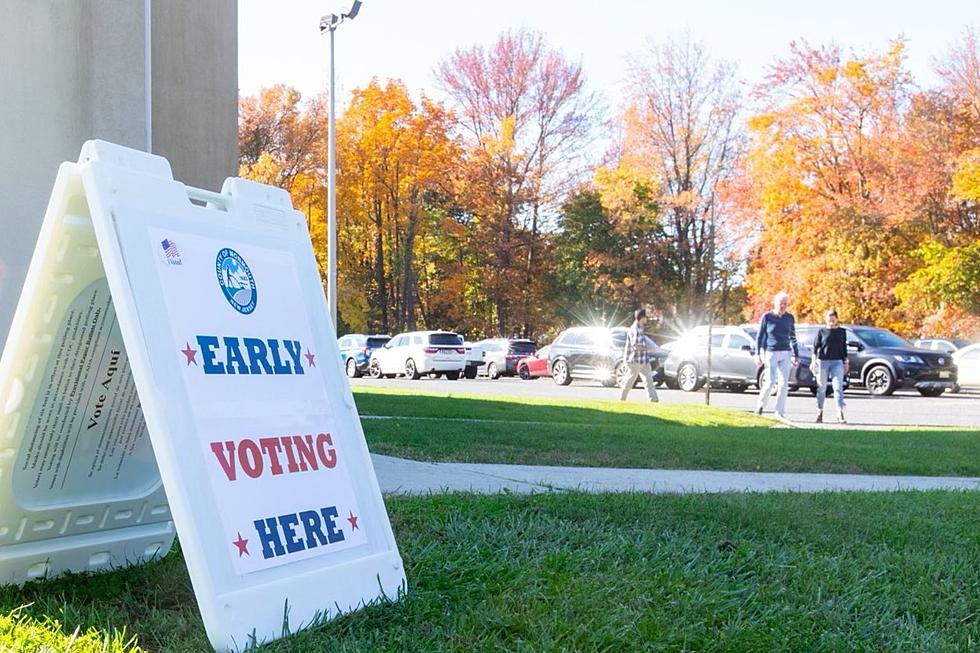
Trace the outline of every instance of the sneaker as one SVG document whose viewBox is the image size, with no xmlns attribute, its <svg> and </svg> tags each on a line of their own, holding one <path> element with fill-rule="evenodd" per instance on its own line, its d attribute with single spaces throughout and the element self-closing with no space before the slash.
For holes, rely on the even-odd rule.
<svg viewBox="0 0 980 653">
<path fill-rule="evenodd" d="M 775 413 L 774 415 L 778 420 L 783 421 L 788 421 L 786 415 L 784 414 L 779 413 Z"/>
<path fill-rule="evenodd" d="M 823 421 L 823 414 L 822 410 L 821 410 L 817 412 L 817 413 L 815 421 L 817 423 L 822 423 Z"/>
<path fill-rule="evenodd" d="M 762 415 L 763 411 L 762 407 L 761 406 L 757 406 L 754 412 L 758 415 Z"/>
<path fill-rule="evenodd" d="M 838 420 L 837 420 L 839 424 L 846 424 L 847 422 L 843 412 L 841 412 L 840 414 L 839 412 Z"/>
</svg>

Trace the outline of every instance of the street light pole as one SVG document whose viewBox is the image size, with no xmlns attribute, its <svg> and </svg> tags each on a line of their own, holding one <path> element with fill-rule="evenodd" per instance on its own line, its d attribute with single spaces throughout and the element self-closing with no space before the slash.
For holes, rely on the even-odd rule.
<svg viewBox="0 0 980 653">
<path fill-rule="evenodd" d="M 328 296 L 329 313 L 335 332 L 337 328 L 337 244 L 336 221 L 336 181 L 335 158 L 335 85 L 334 54 L 334 40 L 335 26 L 329 27 L 329 48 L 330 52 L 329 91 L 328 146 Z"/>
<path fill-rule="evenodd" d="M 707 378 L 705 386 L 706 390 L 705 395 L 705 405 L 710 405 L 711 391 L 712 353 L 712 336 L 714 317 L 713 299 L 712 294 L 714 281 L 715 247 L 715 210 L 714 195 L 712 194 L 710 206 L 709 241 L 709 254 L 708 287 L 707 297 L 708 301 L 708 332 L 707 355 Z"/>
<path fill-rule="evenodd" d="M 329 100 L 328 123 L 328 179 L 327 183 L 328 223 L 327 227 L 328 239 L 328 279 L 327 298 L 330 317 L 335 330 L 337 329 L 337 236 L 336 213 L 335 125 L 335 80 L 334 33 L 337 27 L 346 19 L 351 20 L 355 18 L 362 4 L 361 0 L 354 0 L 349 12 L 341 14 L 328 14 L 320 18 L 320 32 L 329 31 Z"/>
</svg>

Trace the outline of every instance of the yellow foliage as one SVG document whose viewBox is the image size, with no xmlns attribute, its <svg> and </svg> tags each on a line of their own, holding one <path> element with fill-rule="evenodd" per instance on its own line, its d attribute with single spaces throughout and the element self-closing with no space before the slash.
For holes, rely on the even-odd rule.
<svg viewBox="0 0 980 653">
<path fill-rule="evenodd" d="M 958 158 L 955 171 L 952 178 L 952 193 L 955 199 L 965 201 L 980 202 L 980 148 L 975 148 L 967 151 Z"/>
</svg>

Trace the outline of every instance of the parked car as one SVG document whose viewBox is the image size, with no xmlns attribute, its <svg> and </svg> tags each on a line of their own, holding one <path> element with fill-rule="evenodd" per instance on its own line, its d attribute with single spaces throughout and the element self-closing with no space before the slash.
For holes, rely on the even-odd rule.
<svg viewBox="0 0 980 653">
<path fill-rule="evenodd" d="M 520 359 L 517 364 L 517 373 L 520 378 L 526 380 L 533 379 L 550 375 L 548 358 L 551 346 L 548 345 L 531 354 Z"/>
<path fill-rule="evenodd" d="M 468 379 L 476 379 L 480 367 L 485 365 L 485 353 L 481 347 L 470 342 L 464 342 L 464 348 L 465 352 L 464 356 L 465 362 L 463 376 Z"/>
<path fill-rule="evenodd" d="M 848 332 L 848 355 L 850 364 L 849 379 L 852 385 L 862 385 L 874 396 L 890 395 L 898 388 L 915 388 L 922 396 L 940 396 L 944 391 L 953 389 L 957 383 L 957 370 L 951 354 L 916 348 L 897 335 L 883 328 L 864 326 L 845 326 Z"/>
<path fill-rule="evenodd" d="M 739 326 L 718 326 L 711 329 L 712 366 L 711 373 L 712 387 L 726 388 L 734 392 L 744 392 L 748 387 L 759 383 L 758 368 L 755 362 L 755 347 L 753 337 Z M 708 342 L 708 327 L 702 326 L 690 330 L 674 343 L 664 363 L 664 373 L 669 385 L 691 393 L 699 389 L 707 382 Z"/>
<path fill-rule="evenodd" d="M 451 380 L 457 380 L 465 367 L 465 350 L 462 337 L 455 333 L 443 331 L 417 331 L 398 334 L 381 348 L 373 352 L 369 365 L 369 372 L 372 377 L 392 377 L 402 374 L 411 379 L 417 379 L 426 374 L 444 375 Z"/>
<path fill-rule="evenodd" d="M 966 340 L 954 338 L 932 338 L 930 339 L 920 339 L 913 342 L 913 347 L 934 351 L 938 351 L 950 354 L 971 344 Z"/>
<path fill-rule="evenodd" d="M 722 388 L 739 394 L 752 386 L 760 388 L 765 384 L 767 371 L 756 363 L 756 338 L 759 326 L 752 324 L 737 326 L 718 326 L 711 329 L 711 383 L 713 388 Z M 707 382 L 708 330 L 707 326 L 700 326 L 686 333 L 672 348 L 664 364 L 664 373 L 668 384 L 690 392 L 698 390 Z M 789 391 L 807 389 L 816 395 L 817 387 L 816 380 L 809 368 L 813 356 L 803 340 L 799 342 L 800 365 L 790 368 Z M 828 385 L 828 394 L 832 394 L 832 388 Z"/>
<path fill-rule="evenodd" d="M 554 381 L 560 385 L 568 385 L 574 379 L 599 381 L 604 387 L 612 387 L 620 383 L 626 371 L 626 367 L 623 357 L 627 329 L 623 327 L 612 328 L 598 327 L 573 327 L 562 332 L 551 345 L 548 354 L 548 370 Z M 657 352 L 655 342 L 647 336 L 648 347 L 655 348 L 650 367 L 656 372 L 660 366 L 661 358 Z"/>
<path fill-rule="evenodd" d="M 980 388 L 980 342 L 960 348 L 951 355 L 957 368 L 957 382 L 952 391 L 959 392 L 962 387 L 967 387 Z"/>
<path fill-rule="evenodd" d="M 535 352 L 536 346 L 532 340 L 524 339 L 493 338 L 480 341 L 474 344 L 484 352 L 485 367 L 484 372 L 489 379 L 496 379 L 502 376 L 513 376 L 517 374 L 517 362 L 526 356 Z"/>
<path fill-rule="evenodd" d="M 338 347 L 340 351 L 340 360 L 349 378 L 356 378 L 362 376 L 367 370 L 372 352 L 381 347 L 392 338 L 388 335 L 349 334 L 338 339 Z"/>
</svg>

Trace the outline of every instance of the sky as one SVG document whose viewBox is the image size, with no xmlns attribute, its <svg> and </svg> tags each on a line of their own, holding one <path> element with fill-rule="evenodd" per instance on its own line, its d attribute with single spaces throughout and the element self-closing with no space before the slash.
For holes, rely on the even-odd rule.
<svg viewBox="0 0 980 653">
<path fill-rule="evenodd" d="M 737 63 L 739 79 L 748 85 L 758 82 L 775 59 L 787 55 L 790 41 L 804 39 L 814 45 L 834 42 L 858 52 L 881 51 L 900 34 L 908 40 L 908 66 L 918 84 L 928 86 L 936 83 L 931 64 L 970 26 L 980 31 L 980 0 L 887 0 L 704 0 L 660 1 L 502 0 L 478 2 L 470 0 L 364 0 L 358 18 L 340 26 L 335 35 L 336 75 L 340 110 L 349 91 L 366 85 L 373 77 L 402 79 L 414 95 L 422 91 L 440 99 L 433 71 L 437 63 L 458 48 L 490 43 L 503 31 L 520 27 L 543 32 L 550 46 L 581 62 L 589 84 L 614 109 L 620 96 L 627 57 L 641 55 L 648 43 L 689 36 L 705 42 L 712 56 Z M 239 0 L 239 89 L 243 95 L 253 94 L 263 87 L 281 82 L 296 87 L 306 96 L 326 89 L 328 70 L 328 37 L 318 33 L 320 15 L 348 11 L 351 0 Z"/>
</svg>

